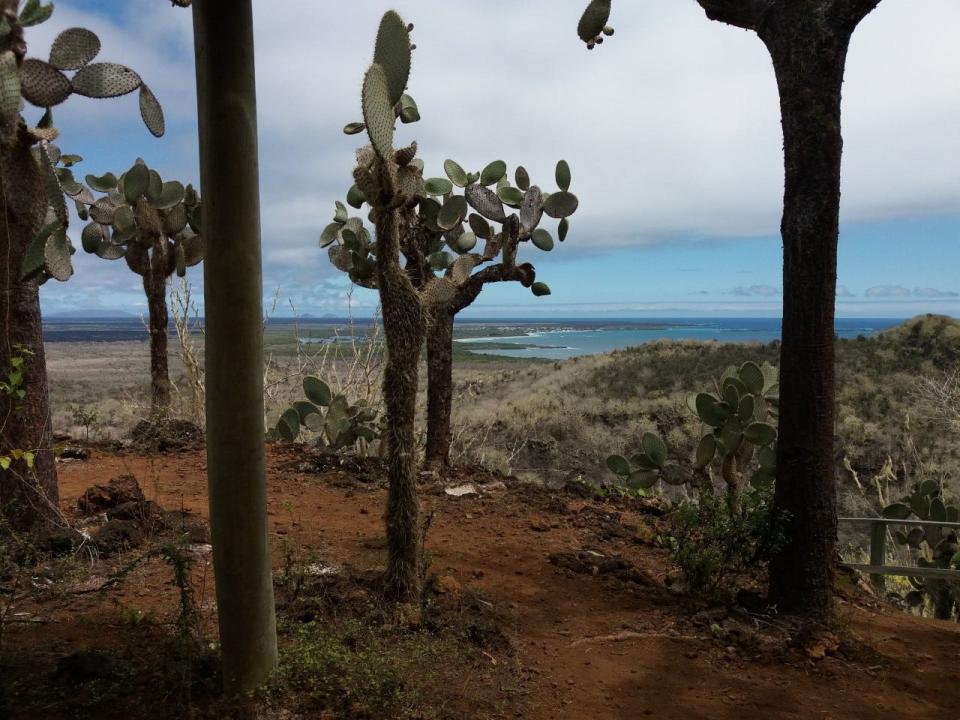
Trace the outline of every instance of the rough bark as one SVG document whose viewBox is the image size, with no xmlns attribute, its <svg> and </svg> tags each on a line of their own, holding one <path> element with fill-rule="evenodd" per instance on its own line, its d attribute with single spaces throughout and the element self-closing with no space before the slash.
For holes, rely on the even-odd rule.
<svg viewBox="0 0 960 720">
<path fill-rule="evenodd" d="M 158 248 L 154 250 L 149 267 L 143 276 L 143 284 L 148 303 L 151 371 L 151 412 L 154 418 L 163 418 L 168 414 L 171 401 L 171 386 L 168 369 L 168 312 L 166 300 L 167 256 Z"/>
<path fill-rule="evenodd" d="M 30 151 L 33 142 L 21 120 L 11 127 L 0 131 L 0 198 L 4 227 L 0 229 L 0 251 L 3 261 L 0 277 L 0 322 L 3 328 L 0 343 L 0 372 L 5 380 L 11 368 L 11 358 L 18 354 L 17 346 L 24 346 L 31 354 L 25 356 L 24 375 L 25 399 L 18 400 L 0 392 L 0 455 L 16 449 L 33 451 L 36 461 L 31 471 L 22 460 L 15 462 L 8 471 L 0 471 L 0 511 L 16 530 L 34 530 L 51 519 L 58 503 L 58 488 L 53 446 L 38 286 L 37 280 L 22 281 L 21 268 L 27 247 L 42 225 L 46 210 L 46 198 L 39 168 Z"/>
<path fill-rule="evenodd" d="M 697 0 L 710 19 L 756 31 L 767 47 L 773 62 L 779 91 L 784 141 L 785 173 L 784 206 L 781 227 L 784 248 L 783 285 L 784 299 L 780 373 L 780 406 L 775 511 L 786 517 L 785 540 L 771 566 L 770 597 L 782 610 L 807 613 L 821 622 L 830 620 L 836 555 L 836 496 L 834 458 L 834 323 L 842 142 L 841 127 L 841 89 L 849 40 L 858 23 L 880 0 Z"/>
<path fill-rule="evenodd" d="M 387 423 L 388 491 L 386 514 L 386 528 L 388 552 L 385 586 L 387 596 L 399 602 L 414 601 L 419 595 L 419 512 L 416 483 L 416 452 L 414 428 L 420 351 L 424 340 L 426 325 L 421 301 L 416 289 L 399 263 L 400 209 L 377 210 L 376 225 L 378 252 L 378 282 L 387 352 L 383 386 Z"/>
<path fill-rule="evenodd" d="M 535 270 L 531 264 L 525 263 L 518 266 L 511 263 L 499 263 L 485 268 L 472 276 L 458 291 L 452 302 L 430 309 L 427 335 L 428 397 L 425 463 L 428 468 L 438 470 L 448 466 L 451 440 L 451 422 L 453 389 L 452 370 L 453 346 L 453 326 L 456 315 L 474 302 L 487 283 L 515 281 L 529 288 L 535 281 Z"/>
<path fill-rule="evenodd" d="M 427 335 L 428 400 L 427 407 L 427 434 L 425 452 L 425 462 L 427 467 L 433 470 L 439 470 L 449 465 L 449 453 L 451 441 L 451 417 L 453 388 L 452 375 L 453 335 L 454 316 L 448 309 L 444 308 L 432 314 Z"/>
<path fill-rule="evenodd" d="M 824 622 L 831 618 L 834 569 L 836 558 L 836 495 L 834 449 L 835 364 L 834 353 L 834 325 L 842 144 L 841 125 L 841 90 L 848 46 L 854 28 L 842 1 L 823 0 L 815 5 L 781 2 L 768 11 L 759 32 L 773 60 L 780 98 L 785 164 L 784 207 L 781 228 L 784 250 L 783 279 L 783 323 L 780 362 L 780 407 L 775 510 L 786 517 L 786 539 L 771 565 L 770 598 L 783 610 L 807 613 Z"/>
<path fill-rule="evenodd" d="M 271 557 L 267 519 L 264 450 L 263 390 L 262 283 L 255 78 L 251 0 L 197 0 L 193 4 L 204 233 L 207 245 L 204 266 L 207 451 L 210 517 L 224 682 L 227 693 L 235 696 L 256 689 L 277 664 L 277 645 Z"/>
</svg>

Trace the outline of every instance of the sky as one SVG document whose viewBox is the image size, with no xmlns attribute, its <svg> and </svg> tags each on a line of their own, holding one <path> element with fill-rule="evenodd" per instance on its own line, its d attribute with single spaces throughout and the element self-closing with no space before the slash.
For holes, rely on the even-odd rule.
<svg viewBox="0 0 960 720">
<path fill-rule="evenodd" d="M 398 127 L 396 143 L 417 140 L 429 176 L 442 176 L 446 157 L 474 171 L 496 159 L 527 167 L 535 183 L 552 190 L 555 161 L 568 160 L 580 204 L 566 241 L 547 254 L 525 245 L 523 251 L 553 294 L 538 299 L 516 283 L 489 286 L 465 315 L 476 317 L 606 317 L 780 316 L 782 285 L 782 143 L 776 87 L 768 54 L 754 34 L 709 21 L 694 0 L 636 0 L 613 3 L 615 35 L 590 53 L 574 33 L 585 0 L 395 0 L 394 7 L 415 26 L 413 71 L 408 91 L 418 102 L 422 121 Z M 884 0 L 856 31 L 851 45 L 844 88 L 844 146 L 837 316 L 844 317 L 908 317 L 926 311 L 960 316 L 960 45 L 960 4 L 954 0 Z M 278 298 L 277 314 L 346 315 L 371 315 L 377 294 L 351 286 L 318 246 L 319 233 L 332 218 L 334 200 L 344 199 L 359 138 L 342 135 L 343 124 L 360 119 L 359 89 L 380 15 L 392 5 L 365 0 L 344 4 L 313 0 L 254 0 L 265 302 Z M 191 13 L 162 0 L 58 0 L 51 21 L 27 30 L 28 54 L 45 59 L 55 34 L 71 26 L 87 26 L 102 38 L 100 61 L 122 62 L 137 70 L 165 107 L 167 134 L 155 140 L 140 122 L 136 94 L 103 102 L 75 96 L 53 111 L 62 150 L 84 157 L 75 174 L 122 172 L 140 156 L 165 178 L 198 183 Z M 77 251 L 74 276 L 66 283 L 48 282 L 40 292 L 45 314 L 84 309 L 139 313 L 146 309 L 140 279 L 121 261 L 111 262 Z M 202 269 L 187 274 L 200 297 Z M 75 219 L 70 232 L 77 246 L 82 225 Z"/>
</svg>

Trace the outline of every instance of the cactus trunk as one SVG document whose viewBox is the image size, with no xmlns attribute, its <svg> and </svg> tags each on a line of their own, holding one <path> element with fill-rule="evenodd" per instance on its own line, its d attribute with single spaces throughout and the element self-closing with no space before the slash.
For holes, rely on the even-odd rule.
<svg viewBox="0 0 960 720">
<path fill-rule="evenodd" d="M 419 356 L 425 333 L 425 323 L 421 303 L 416 290 L 399 264 L 399 244 L 396 209 L 384 209 L 377 212 L 377 239 L 381 249 L 378 255 L 378 280 L 387 350 L 387 359 L 383 385 L 387 424 L 388 494 L 386 513 L 386 527 L 388 554 L 385 583 L 385 595 L 399 602 L 413 602 L 419 597 L 419 542 L 416 453 L 414 433 Z"/>
<path fill-rule="evenodd" d="M 19 401 L 4 393 L 0 393 L 0 455 L 16 449 L 35 453 L 35 466 L 29 470 L 22 461 L 16 461 L 8 471 L 0 471 L 0 513 L 16 530 L 35 530 L 49 522 L 57 511 L 58 487 L 52 443 L 52 434 L 38 286 L 37 279 L 22 281 L 20 271 L 27 247 L 41 226 L 46 209 L 46 199 L 38 166 L 30 152 L 30 143 L 22 123 L 14 122 L 13 127 L 0 132 L 0 194 L 4 223 L 0 236 L 0 256 L 4 257 L 0 274 L 0 372 L 5 378 L 11 368 L 11 359 L 19 354 L 15 346 L 21 345 L 32 354 L 25 357 L 24 374 L 25 397 Z"/>
<path fill-rule="evenodd" d="M 211 529 L 224 683 L 227 694 L 242 696 L 259 687 L 275 667 L 278 659 L 271 556 L 267 521 L 263 409 L 262 281 L 255 79 L 251 0 L 194 0 L 193 9 L 199 128 L 201 183 L 204 196 L 203 228 L 208 248 L 204 268 L 208 480 Z"/>
<path fill-rule="evenodd" d="M 432 314 L 427 336 L 428 398 L 425 461 L 427 468 L 438 470 L 448 466 L 451 440 L 452 380 L 452 351 L 454 315 L 442 309 Z"/>
<path fill-rule="evenodd" d="M 805 612 L 822 622 L 830 621 L 836 556 L 836 498 L 834 440 L 835 369 L 834 364 L 834 324 L 841 171 L 841 88 L 848 44 L 855 24 L 846 22 L 834 2 L 820 2 L 825 12 L 782 2 L 759 31 L 773 59 L 780 96 L 785 158 L 785 187 L 782 232 L 784 251 L 783 279 L 784 285 L 782 344 L 780 356 L 780 405 L 775 510 L 787 516 L 786 540 L 771 564 L 771 599 L 781 610 Z"/>
<path fill-rule="evenodd" d="M 171 386 L 168 369 L 168 313 L 166 299 L 166 269 L 167 261 L 165 256 L 156 250 L 147 269 L 143 276 L 143 284 L 148 303 L 150 344 L 151 376 L 151 413 L 154 418 L 160 419 L 166 417 L 169 411 L 171 400 Z"/>
</svg>

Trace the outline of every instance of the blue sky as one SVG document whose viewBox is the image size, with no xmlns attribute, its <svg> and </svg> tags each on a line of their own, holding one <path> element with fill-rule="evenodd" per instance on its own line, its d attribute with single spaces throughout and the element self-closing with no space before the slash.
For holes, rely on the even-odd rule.
<svg viewBox="0 0 960 720">
<path fill-rule="evenodd" d="M 775 316 L 780 313 L 781 245 L 778 232 L 782 179 L 782 156 L 776 93 L 769 57 L 755 36 L 707 21 L 693 0 L 648 0 L 615 7 L 616 36 L 589 54 L 573 33 L 584 0 L 489 0 L 485 2 L 411 0 L 394 4 L 415 26 L 416 55 L 410 89 L 420 105 L 422 122 L 397 130 L 400 140 L 417 139 L 430 174 L 442 174 L 441 161 L 450 156 L 474 170 L 497 158 L 527 166 L 537 182 L 550 187 L 555 160 L 568 159 L 581 205 L 566 242 L 551 253 L 528 255 L 554 294 L 538 299 L 516 284 L 488 288 L 468 312 L 474 316 Z M 960 48 L 955 41 L 960 5 L 953 0 L 884 0 L 853 38 L 844 93 L 845 148 L 837 315 L 904 318 L 922 312 L 960 313 Z M 280 313 L 345 314 L 350 285 L 327 261 L 316 240 L 348 184 L 356 140 L 338 132 L 344 123 L 358 118 L 359 85 L 383 3 L 330 4 L 307 0 L 255 0 L 260 126 L 265 298 L 279 290 Z M 165 106 L 168 133 L 157 141 L 139 123 L 136 95 L 101 102 L 75 97 L 54 111 L 62 149 L 85 157 L 78 174 L 124 170 L 140 155 L 166 178 L 198 179 L 190 13 L 160 0 L 61 0 L 49 23 L 26 31 L 31 54 L 44 57 L 56 32 L 78 24 L 94 29 L 104 42 L 99 60 L 125 62 L 140 73 Z M 40 293 L 45 313 L 84 308 L 140 312 L 145 306 L 138 280 L 122 263 L 104 261 L 78 251 L 75 276 L 67 283 L 48 282 Z M 358 315 L 374 310 L 376 294 L 358 289 L 350 299 Z M 199 289 L 203 274 L 194 268 L 188 278 Z"/>
</svg>

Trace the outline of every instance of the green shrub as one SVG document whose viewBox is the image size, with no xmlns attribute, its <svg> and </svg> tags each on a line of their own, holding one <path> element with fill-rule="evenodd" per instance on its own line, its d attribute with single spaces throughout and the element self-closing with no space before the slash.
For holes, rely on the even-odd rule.
<svg viewBox="0 0 960 720">
<path fill-rule="evenodd" d="M 280 667 L 271 683 L 271 693 L 291 694 L 300 710 L 307 713 L 334 712 L 337 717 L 386 719 L 415 717 L 430 718 L 427 694 L 431 683 L 436 681 L 445 656 L 449 660 L 449 650 L 444 652 L 444 641 L 426 634 L 406 631 L 393 632 L 352 621 L 341 625 L 311 622 L 297 628 L 293 641 L 282 653 Z"/>
<path fill-rule="evenodd" d="M 762 485 L 757 487 L 749 487 L 740 494 L 701 492 L 698 499 L 681 502 L 674 506 L 670 516 L 671 524 L 668 539 L 672 560 L 679 568 L 686 586 L 692 593 L 718 599 L 728 599 L 748 570 L 764 565 L 782 541 L 782 522 L 775 519 L 773 508 L 773 485 Z"/>
</svg>

